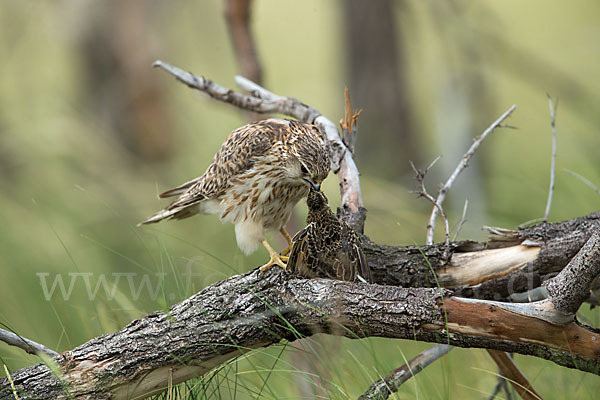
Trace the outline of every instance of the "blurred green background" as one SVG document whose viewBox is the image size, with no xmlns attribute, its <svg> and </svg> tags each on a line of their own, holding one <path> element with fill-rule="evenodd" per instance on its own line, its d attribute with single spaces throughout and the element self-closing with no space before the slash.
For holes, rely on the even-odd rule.
<svg viewBox="0 0 600 400">
<path fill-rule="evenodd" d="M 0 9 L 0 302 L 0 325 L 62 352 L 157 309 L 165 309 L 213 282 L 258 266 L 267 259 L 263 249 L 245 257 L 236 246 L 233 227 L 208 216 L 138 228 L 134 225 L 166 204 L 156 194 L 201 174 L 229 132 L 247 122 L 247 114 L 188 89 L 151 65 L 158 58 L 233 88 L 239 69 L 227 30 L 223 1 L 37 1 L 3 0 Z M 507 122 L 518 129 L 498 129 L 483 145 L 447 199 L 446 210 L 453 225 L 459 220 L 465 198 L 470 202 L 461 238 L 485 240 L 482 224 L 509 227 L 543 216 L 549 183 L 551 135 L 547 93 L 559 98 L 556 190 L 550 220 L 557 221 L 598 211 L 599 195 L 562 170 L 566 167 L 599 185 L 600 3 L 591 1 L 508 1 L 498 2 L 255 0 L 252 4 L 252 26 L 266 87 L 279 94 L 299 98 L 336 122 L 343 116 L 343 89 L 349 86 L 355 107 L 362 108 L 357 157 L 367 215 L 366 233 L 375 241 L 401 245 L 423 243 L 430 204 L 415 197 L 409 159 L 423 168 L 439 154 L 443 157 L 426 179 L 431 192 L 448 176 L 473 139 L 515 102 L 517 110 Z M 356 398 L 371 382 L 427 348 L 427 344 L 380 339 L 354 340 L 318 336 L 304 344 L 270 347 L 227 366 L 210 379 L 192 383 L 201 398 Z M 496 368 L 484 351 L 458 349 L 403 387 L 397 397 L 486 399 L 495 384 Z M 516 361 L 545 399 L 594 398 L 600 386 L 597 376 L 572 371 L 538 359 L 516 356 Z M 12 371 L 39 361 L 0 342 L 0 360 Z M 324 185 L 333 207 L 339 204 L 337 179 L 332 173 Z M 292 226 L 302 227 L 306 210 L 301 203 Z M 599 327 L 597 313 L 586 312 L 587 322 Z M 61 278 L 69 295 L 63 296 L 58 285 L 48 293 Z"/>
</svg>

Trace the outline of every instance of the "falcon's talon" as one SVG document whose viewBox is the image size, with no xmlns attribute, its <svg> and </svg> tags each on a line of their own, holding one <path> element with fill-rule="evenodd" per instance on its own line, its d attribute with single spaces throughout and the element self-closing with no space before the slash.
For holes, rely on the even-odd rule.
<svg viewBox="0 0 600 400">
<path fill-rule="evenodd" d="M 259 275 L 261 275 L 272 267 L 276 265 L 280 267 L 284 270 L 286 270 L 287 266 L 285 262 L 283 261 L 287 261 L 287 258 L 288 257 L 283 256 L 283 257 L 278 254 L 274 252 L 274 253 L 271 254 L 269 262 L 265 264 L 259 268 Z M 286 260 L 283 260 L 284 257 Z"/>
<path fill-rule="evenodd" d="M 263 240 L 262 243 L 269 253 L 270 257 L 270 261 L 259 268 L 259 275 L 270 269 L 272 266 L 277 265 L 283 269 L 287 271 L 287 266 L 285 262 L 290 257 L 282 256 L 279 254 L 270 246 L 266 240 Z"/>
</svg>

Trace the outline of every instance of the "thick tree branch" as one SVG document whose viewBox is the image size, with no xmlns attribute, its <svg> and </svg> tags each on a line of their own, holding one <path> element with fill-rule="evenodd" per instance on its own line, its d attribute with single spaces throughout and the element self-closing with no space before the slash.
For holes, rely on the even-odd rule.
<svg viewBox="0 0 600 400">
<path fill-rule="evenodd" d="M 59 398 L 65 384 L 74 398 L 93 398 L 98 392 L 104 395 L 95 397 L 117 399 L 160 392 L 171 378 L 174 384 L 204 373 L 219 364 L 248 350 L 321 332 L 352 337 L 378 336 L 446 343 L 466 347 L 480 347 L 532 355 L 551 360 L 558 364 L 600 374 L 600 336 L 598 332 L 574 322 L 558 323 L 540 318 L 547 316 L 548 309 L 539 311 L 536 304 L 522 305 L 448 297 L 450 292 L 433 288 L 403 288 L 320 280 L 297 279 L 282 271 L 274 271 L 261 277 L 254 271 L 213 285 L 172 308 L 168 314 L 154 313 L 130 324 L 119 332 L 97 338 L 55 359 L 63 370 L 62 381 L 57 380 L 49 369 L 41 364 L 15 372 L 12 376 L 22 398 L 27 399 L 27 393 L 35 393 L 35 398 Z M 592 234 L 586 231 L 596 226 L 598 214 L 571 221 L 528 228 L 518 233 L 527 237 L 535 236 L 542 244 L 539 255 L 545 255 L 548 262 L 552 263 L 564 256 L 565 247 L 555 246 L 564 253 L 559 256 L 543 248 L 554 240 L 572 248 L 576 238 Z M 574 260 L 592 260 L 585 275 L 591 277 L 597 270 L 597 234 Z M 9 399 L 12 395 L 5 380 L 0 382 L 2 389 L 0 399 Z M 568 268 L 554 279 L 560 283 L 573 272 Z M 554 295 L 559 304 L 563 297 Z M 425 255 L 435 247 L 423 250 Z"/>
<path fill-rule="evenodd" d="M 582 303 L 589 298 L 594 280 L 600 276 L 600 229 L 594 232 L 594 233 L 579 252 L 557 276 L 549 280 L 545 285 L 548 291 L 549 296 L 547 300 L 554 305 L 556 310 L 566 315 L 574 317 Z"/>
<path fill-rule="evenodd" d="M 444 243 L 431 246 L 402 246 L 398 247 L 377 244 L 365 238 L 363 244 L 374 283 L 406 287 L 436 287 L 438 282 L 443 286 L 455 288 L 455 293 L 463 297 L 497 300 L 505 300 L 513 293 L 525 292 L 539 286 L 548 275 L 560 271 L 581 248 L 596 230 L 600 229 L 600 211 L 585 216 L 562 222 L 536 225 L 514 231 L 497 231 L 503 235 L 494 235 L 486 244 L 468 241 L 451 244 L 452 255 L 448 264 L 444 258 L 445 247 Z"/>
<path fill-rule="evenodd" d="M 54 359 L 61 365 L 62 377 L 60 382 L 45 365 L 39 364 L 13 373 L 12 377 L 21 398 L 59 399 L 65 397 L 63 386 L 69 388 L 71 398 L 99 398 L 122 399 L 158 393 L 166 388 L 169 378 L 175 384 L 203 374 L 215 366 L 252 349 L 321 332 L 354 338 L 372 336 L 409 339 L 450 344 L 455 346 L 489 348 L 546 358 L 560 365 L 600 374 L 600 333 L 573 322 L 563 326 L 554 325 L 542 320 L 509 311 L 494 303 L 467 301 L 449 296 L 450 292 L 443 289 L 409 288 L 351 283 L 319 279 L 311 280 L 298 279 L 279 269 L 273 269 L 259 277 L 256 270 L 212 285 L 186 300 L 172 307 L 168 314 L 157 312 L 135 321 L 116 333 L 96 338 Z M 11 399 L 7 380 L 0 380 L 0 399 Z"/>
</svg>

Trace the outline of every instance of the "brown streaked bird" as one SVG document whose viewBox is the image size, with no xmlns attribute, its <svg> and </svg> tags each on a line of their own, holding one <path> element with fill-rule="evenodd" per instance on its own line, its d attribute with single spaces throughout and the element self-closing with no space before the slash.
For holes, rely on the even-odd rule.
<svg viewBox="0 0 600 400">
<path fill-rule="evenodd" d="M 164 219 L 183 219 L 199 213 L 219 215 L 221 220 L 234 223 L 238 247 L 246 254 L 253 253 L 261 242 L 270 254 L 270 261 L 261 267 L 261 272 L 276 264 L 286 269 L 287 254 L 291 247 L 291 238 L 284 228 L 297 202 L 308 194 L 310 188 L 318 189 L 328 174 L 330 167 L 325 139 L 316 126 L 288 119 L 268 119 L 246 125 L 232 132 L 215 155 L 212 162 L 202 176 L 160 194 L 160 198 L 179 196 L 162 210 L 145 220 L 141 224 L 155 223 Z M 279 255 L 265 239 L 265 231 L 279 230 L 290 246 Z"/>
<path fill-rule="evenodd" d="M 371 280 L 370 272 L 359 237 L 345 222 L 339 220 L 333 213 L 328 205 L 328 201 L 324 193 L 313 189 L 309 194 L 307 200 L 309 211 L 307 217 L 307 226 L 296 234 L 292 240 L 292 248 L 289 254 L 288 270 L 306 278 L 314 278 L 318 277 L 349 281 L 355 281 L 359 275 L 367 282 Z"/>
</svg>

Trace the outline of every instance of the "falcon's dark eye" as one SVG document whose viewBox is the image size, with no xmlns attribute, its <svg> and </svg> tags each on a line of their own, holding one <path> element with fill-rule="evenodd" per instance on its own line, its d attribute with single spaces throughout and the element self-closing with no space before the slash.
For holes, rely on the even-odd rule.
<svg viewBox="0 0 600 400">
<path fill-rule="evenodd" d="M 308 174 L 308 172 L 307 168 L 303 165 L 301 167 L 301 172 L 304 174 Z"/>
</svg>

